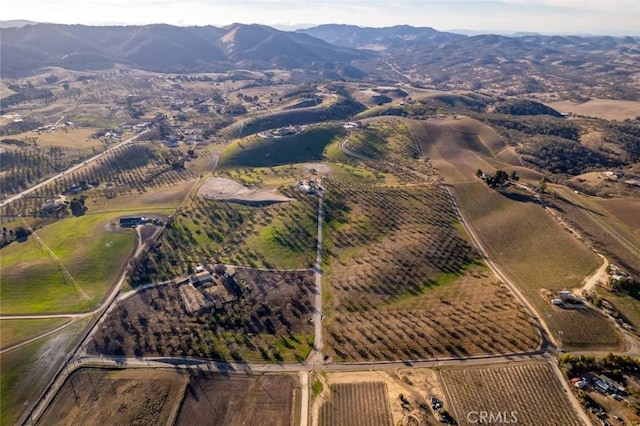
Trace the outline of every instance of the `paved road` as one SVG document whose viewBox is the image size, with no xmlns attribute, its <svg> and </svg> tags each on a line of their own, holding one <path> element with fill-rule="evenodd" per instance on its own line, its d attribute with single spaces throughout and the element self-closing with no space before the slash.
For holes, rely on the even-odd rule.
<svg viewBox="0 0 640 426">
<path fill-rule="evenodd" d="M 112 151 L 132 142 L 138 138 L 151 130 L 152 129 L 148 129 L 141 132 L 126 140 L 121 142 L 98 154 L 86 160 L 81 163 L 71 167 L 68 169 L 29 188 L 24 191 L 5 200 L 0 203 L 0 207 L 4 206 L 26 195 L 55 181 L 63 176 L 74 172 L 90 163 L 95 161 L 111 152 Z"/>
</svg>

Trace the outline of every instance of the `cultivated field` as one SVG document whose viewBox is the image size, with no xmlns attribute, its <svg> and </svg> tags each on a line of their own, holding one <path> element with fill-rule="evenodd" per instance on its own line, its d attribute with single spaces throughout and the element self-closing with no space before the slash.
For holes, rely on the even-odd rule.
<svg viewBox="0 0 640 426">
<path fill-rule="evenodd" d="M 640 209 L 640 200 L 634 199 L 596 199 L 595 202 L 606 209 L 608 213 L 617 219 L 632 230 L 639 240 L 640 238 L 640 220 L 638 220 Z"/>
<path fill-rule="evenodd" d="M 558 195 L 550 201 L 572 226 L 580 230 L 596 248 L 606 255 L 610 262 L 618 266 L 631 275 L 633 280 L 637 281 L 640 276 L 640 239 L 635 231 L 638 221 L 634 220 L 635 212 L 633 208 L 635 204 L 633 200 L 601 199 L 577 194 L 564 187 L 554 186 L 553 191 Z M 602 295 L 627 317 L 628 321 L 636 326 L 640 326 L 640 313 L 638 309 L 640 297 L 636 289 L 630 294 L 621 293 L 615 294 L 602 290 Z"/>
<path fill-rule="evenodd" d="M 514 282 L 525 296 L 542 314 L 556 336 L 562 331 L 563 347 L 586 347 L 615 348 L 621 341 L 612 324 L 601 314 L 591 309 L 563 309 L 554 307 L 540 295 L 540 290 L 545 289 L 554 292 L 580 287 L 583 280 L 600 265 L 599 258 L 583 244 L 568 233 L 537 203 L 526 194 L 515 191 L 494 191 L 479 181 L 454 185 L 453 191 L 464 216 L 480 239 L 488 254 Z"/>
<path fill-rule="evenodd" d="M 563 113 L 572 113 L 585 116 L 602 118 L 608 120 L 617 120 L 621 121 L 629 118 L 633 119 L 640 116 L 640 102 L 609 99 L 593 99 L 580 103 L 569 101 L 563 101 L 547 103 L 548 106 Z"/>
<path fill-rule="evenodd" d="M 127 145 L 110 152 L 99 160 L 86 165 L 72 173 L 65 174 L 55 181 L 4 207 L 0 211 L 10 216 L 25 215 L 52 216 L 41 210 L 47 198 L 55 199 L 61 194 L 67 194 L 68 198 L 86 197 L 85 204 L 89 209 L 93 205 L 99 206 L 110 205 L 112 209 L 117 199 L 125 195 L 141 195 L 148 191 L 159 187 L 163 188 L 193 180 L 195 176 L 185 169 L 184 164 L 188 156 L 179 150 L 169 151 L 148 142 Z M 55 171 L 60 172 L 70 166 L 74 161 L 67 159 L 69 148 L 62 150 L 48 149 L 54 153 L 49 156 L 42 153 L 34 154 L 32 159 L 28 154 L 16 156 L 9 167 L 10 179 L 7 186 L 2 190 L 7 193 L 14 193 L 27 188 L 27 181 L 32 184 L 43 179 Z M 73 187 L 81 188 L 80 193 L 70 193 Z"/>
<path fill-rule="evenodd" d="M 260 425 L 269 426 L 291 426 L 298 424 L 295 414 L 296 401 L 298 392 L 293 376 L 277 376 L 273 375 L 249 376 L 209 374 L 201 374 L 191 378 L 175 424 L 179 426 L 205 425 L 222 426 Z"/>
<path fill-rule="evenodd" d="M 562 385 L 548 363 L 519 363 L 504 366 L 444 368 L 440 371 L 440 376 L 447 394 L 447 400 L 450 412 L 460 425 L 477 424 L 480 412 L 493 413 L 494 416 L 501 415 L 501 420 L 493 420 L 497 423 L 515 423 L 529 425 L 560 425 L 564 426 L 583 425 L 573 407 Z"/>
<path fill-rule="evenodd" d="M 434 426 L 438 423 L 428 404 L 429 396 L 435 396 L 444 401 L 444 395 L 441 389 L 436 371 L 429 368 L 416 368 L 409 367 L 390 370 L 378 370 L 331 372 L 320 373 L 321 377 L 312 372 L 313 382 L 313 389 L 319 389 L 313 401 L 312 414 L 312 419 L 318 417 L 323 409 L 328 412 L 329 401 L 337 385 L 355 385 L 362 384 L 363 386 L 356 390 L 360 393 L 367 385 L 374 384 L 378 387 L 381 383 L 386 390 L 385 398 L 388 402 L 393 420 L 392 425 Z M 375 403 L 373 399 L 354 401 L 354 406 L 362 406 L 361 412 L 365 412 Z M 379 403 L 375 409 L 380 410 Z M 387 424 L 386 418 L 383 424 Z"/>
<path fill-rule="evenodd" d="M 426 121 L 409 120 L 408 124 L 415 135 L 420 145 L 422 153 L 428 158 L 448 182 L 463 182 L 474 180 L 476 171 L 480 169 L 486 172 L 492 172 L 498 168 L 509 170 L 515 170 L 522 179 L 536 181 L 540 178 L 540 174 L 524 167 L 519 157 L 515 155 L 512 148 L 488 126 L 476 120 L 464 117 L 452 119 L 430 119 Z"/>
<path fill-rule="evenodd" d="M 389 187 L 329 181 L 325 198 L 325 262 L 328 262 L 326 312 L 326 351 L 337 361 L 420 359 L 478 354 L 531 351 L 537 349 L 540 338 L 530 321 L 507 290 L 477 260 L 477 255 L 461 233 L 448 199 L 441 187 L 428 185 Z"/>
<path fill-rule="evenodd" d="M 308 321 L 312 314 L 314 280 L 312 271 L 290 272 L 272 272 L 238 268 L 230 278 L 216 284 L 195 289 L 188 284 L 182 285 L 195 290 L 185 294 L 175 283 L 142 290 L 131 297 L 118 303 L 95 333 L 86 348 L 93 353 L 133 356 L 191 356 L 221 360 L 269 362 L 299 362 L 305 359 L 310 350 L 313 339 L 313 325 Z M 188 310 L 189 295 L 213 302 L 204 304 L 201 309 Z"/>
<path fill-rule="evenodd" d="M 73 373 L 67 380 L 41 418 L 38 424 L 49 425 L 115 425 L 172 424 L 179 403 L 183 397 L 189 376 L 172 370 L 111 370 L 84 368 Z"/>
<path fill-rule="evenodd" d="M 389 426 L 393 424 L 387 390 L 385 382 L 370 382 L 368 383 L 336 384 L 330 385 L 329 400 L 323 403 L 320 410 L 319 425 L 324 426 L 339 426 L 343 425 L 364 426 Z"/>
<path fill-rule="evenodd" d="M 75 284 L 60 268 L 58 262 L 49 251 L 31 236 L 25 242 L 12 244 L 2 249 L 2 264 L 0 270 L 2 277 L 0 284 L 2 295 L 0 306 L 1 314 L 63 312 L 87 310 L 99 302 L 119 275 L 122 268 L 134 248 L 135 237 L 132 231 L 119 230 L 114 233 L 109 225 L 118 215 L 112 214 L 97 214 L 63 219 L 36 231 L 37 235 L 53 252 L 75 280 Z M 83 292 L 87 293 L 89 299 L 84 298 Z"/>
</svg>

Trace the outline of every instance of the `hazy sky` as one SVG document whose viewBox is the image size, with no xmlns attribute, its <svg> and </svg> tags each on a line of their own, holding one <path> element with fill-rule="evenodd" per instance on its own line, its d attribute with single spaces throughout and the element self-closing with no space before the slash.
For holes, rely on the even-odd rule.
<svg viewBox="0 0 640 426">
<path fill-rule="evenodd" d="M 12 1 L 4 0 L 2 19 L 26 19 L 41 22 L 96 24 L 136 24 L 165 23 L 177 25 L 226 25 L 234 22 L 279 25 L 345 23 L 363 26 L 388 26 L 398 24 L 433 27 L 439 30 L 458 29 L 505 31 L 529 31 L 561 33 L 623 34 L 640 35 L 640 0 L 225 0 L 24 0 Z"/>
</svg>

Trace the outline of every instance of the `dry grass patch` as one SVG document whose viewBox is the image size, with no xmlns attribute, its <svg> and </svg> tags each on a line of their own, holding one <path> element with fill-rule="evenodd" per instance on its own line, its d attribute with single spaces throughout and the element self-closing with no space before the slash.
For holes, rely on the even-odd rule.
<svg viewBox="0 0 640 426">
<path fill-rule="evenodd" d="M 640 102 L 634 101 L 617 100 L 611 99 L 592 99 L 587 102 L 579 103 L 566 100 L 557 102 L 547 103 L 548 106 L 561 112 L 566 113 L 573 113 L 586 116 L 602 118 L 608 120 L 624 120 L 628 118 L 634 119 L 640 115 Z"/>
<path fill-rule="evenodd" d="M 122 370 L 114 371 L 84 368 L 73 373 L 67 380 L 41 418 L 38 424 L 55 425 L 72 425 L 137 424 L 170 424 L 176 407 L 184 393 L 188 378 L 184 375 L 175 371 L 159 370 Z"/>
</svg>

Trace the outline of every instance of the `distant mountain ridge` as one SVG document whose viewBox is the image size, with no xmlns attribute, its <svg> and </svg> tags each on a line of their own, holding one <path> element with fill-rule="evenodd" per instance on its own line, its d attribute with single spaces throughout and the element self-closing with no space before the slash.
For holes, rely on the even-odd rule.
<svg viewBox="0 0 640 426">
<path fill-rule="evenodd" d="M 49 66 L 61 66 L 74 69 L 100 69 L 119 63 L 153 71 L 195 72 L 233 69 L 239 66 L 258 69 L 279 68 L 304 68 L 326 63 L 341 63 L 347 65 L 353 60 L 367 57 L 368 53 L 349 48 L 334 46 L 327 42 L 304 34 L 281 31 L 267 26 L 236 24 L 221 28 L 211 26 L 197 27 L 180 27 L 163 24 L 140 26 L 97 26 L 46 24 L 35 24 L 18 27 L 3 28 L 0 33 L 2 43 L 0 72 L 7 77 L 27 74 L 38 68 Z"/>
<path fill-rule="evenodd" d="M 570 87 L 590 96 L 632 100 L 640 99 L 640 84 L 635 76 L 640 62 L 640 37 L 585 36 L 554 36 L 519 33 L 517 37 L 492 34 L 470 36 L 405 25 L 377 28 L 330 24 L 289 32 L 263 25 L 235 23 L 221 28 L 212 26 L 180 27 L 162 24 L 139 26 L 101 26 L 38 24 L 1 29 L 0 72 L 7 78 L 29 75 L 43 67 L 54 66 L 78 70 L 106 69 L 117 63 L 136 68 L 160 72 L 221 72 L 237 69 L 269 70 L 274 69 L 304 70 L 294 78 L 335 80 L 342 79 L 359 80 L 365 78 L 392 84 L 400 81 L 428 89 L 447 90 L 501 90 L 508 96 L 537 92 L 558 92 Z"/>
<path fill-rule="evenodd" d="M 310 35 L 336 45 L 361 49 L 390 49 L 398 47 L 408 48 L 416 45 L 433 46 L 466 38 L 464 35 L 438 31 L 430 27 L 415 27 L 407 25 L 401 25 L 379 28 L 339 24 L 328 24 L 295 31 Z"/>
</svg>

